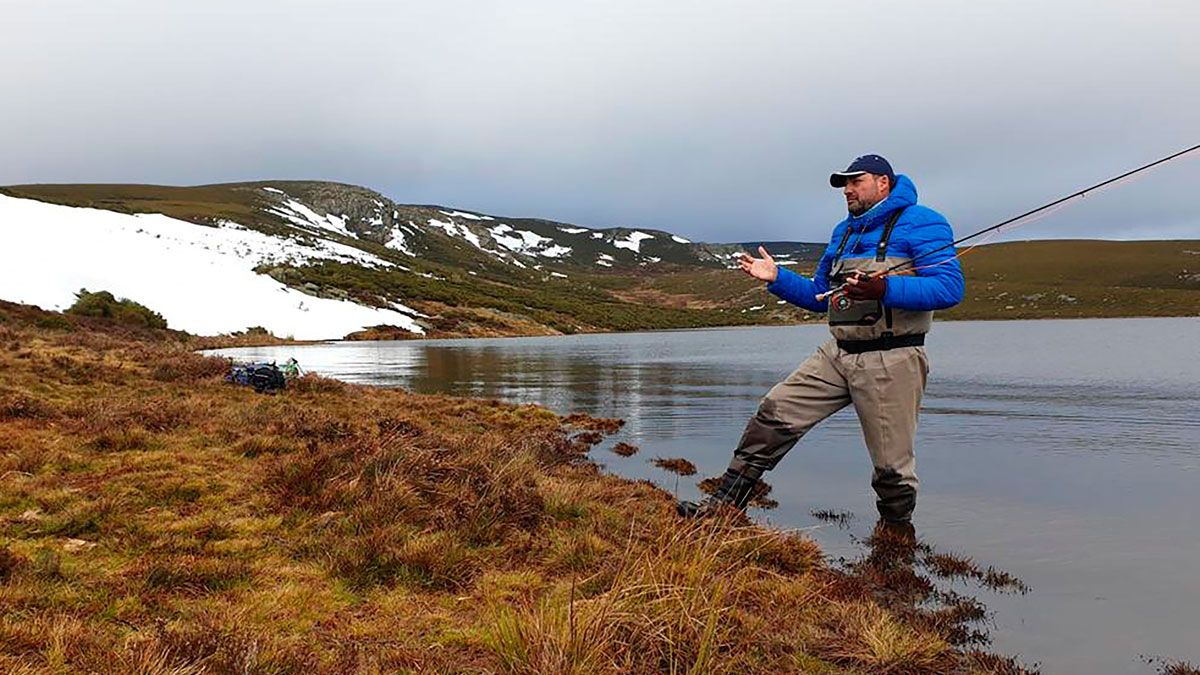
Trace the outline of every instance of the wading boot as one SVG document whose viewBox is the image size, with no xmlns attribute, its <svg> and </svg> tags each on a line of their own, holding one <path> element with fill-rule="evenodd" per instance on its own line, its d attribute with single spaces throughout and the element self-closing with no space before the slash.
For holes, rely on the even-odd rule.
<svg viewBox="0 0 1200 675">
<path fill-rule="evenodd" d="M 732 469 L 727 469 L 718 488 L 715 492 L 699 502 L 681 501 L 677 503 L 677 514 L 685 518 L 700 518 L 712 515 L 725 506 L 732 506 L 743 511 L 753 495 L 758 484 L 762 472 L 751 469 L 746 469 L 739 472 Z"/>
<path fill-rule="evenodd" d="M 876 505 L 881 519 L 891 524 L 902 524 L 909 523 L 915 507 L 917 494 L 913 486 L 905 482 L 900 474 L 892 469 L 884 469 L 876 468 L 872 480 L 872 485 L 877 495 Z"/>
</svg>

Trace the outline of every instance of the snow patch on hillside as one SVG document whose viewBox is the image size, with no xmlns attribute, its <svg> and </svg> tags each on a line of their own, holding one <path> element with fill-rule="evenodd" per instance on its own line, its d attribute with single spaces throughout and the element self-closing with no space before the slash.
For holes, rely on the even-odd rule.
<svg viewBox="0 0 1200 675">
<path fill-rule="evenodd" d="M 557 227 L 558 230 L 568 234 L 579 234 L 584 233 L 589 231 L 588 228 L 562 227 Z"/>
<path fill-rule="evenodd" d="M 642 241 L 655 238 L 654 236 L 640 231 L 634 231 L 625 238 L 614 240 L 613 245 L 618 248 L 627 249 L 636 252 L 640 252 L 640 246 Z"/>
<path fill-rule="evenodd" d="M 452 221 L 442 221 L 432 218 L 427 220 L 429 226 L 441 229 L 451 236 L 455 236 L 462 237 L 477 248 L 493 254 L 497 252 L 486 249 L 482 244 L 478 236 L 467 227 Z"/>
<path fill-rule="evenodd" d="M 538 255 L 543 256 L 541 257 L 555 258 L 561 257 L 569 254 L 572 252 L 572 248 L 559 245 L 555 245 L 539 252 Z"/>
<path fill-rule="evenodd" d="M 691 244 L 690 240 L 684 238 L 677 235 L 671 235 L 672 240 L 678 243 L 683 244 Z"/>
<path fill-rule="evenodd" d="M 529 231 L 517 230 L 506 224 L 499 224 L 488 230 L 497 243 L 513 251 L 528 253 L 544 246 L 545 243 L 553 241 L 551 239 Z"/>
<path fill-rule="evenodd" d="M 412 250 L 409 249 L 407 244 L 406 233 L 399 225 L 394 225 L 389 235 L 389 239 L 385 244 L 386 247 L 399 251 L 410 256 L 415 256 Z"/>
<path fill-rule="evenodd" d="M 484 221 L 490 221 L 495 219 L 490 216 L 483 216 L 471 213 L 458 211 L 438 211 L 442 214 L 453 217 L 459 217 L 471 220 Z"/>
<path fill-rule="evenodd" d="M 314 228 L 320 230 L 331 231 L 349 237 L 354 235 L 347 229 L 345 217 L 332 214 L 322 215 L 317 213 L 301 202 L 288 198 L 276 207 L 267 209 L 267 212 L 281 217 L 295 225 L 304 228 Z"/>
<path fill-rule="evenodd" d="M 368 307 L 351 302 L 310 296 L 253 271 L 257 264 L 286 260 L 301 261 L 339 256 L 370 264 L 391 264 L 352 247 L 321 241 L 310 247 L 294 240 L 270 236 L 227 221 L 210 228 L 156 214 L 126 214 L 96 209 L 69 207 L 0 195 L 0 298 L 60 310 L 73 304 L 78 289 L 105 290 L 134 300 L 163 315 L 171 327 L 199 334 L 227 333 L 259 325 L 278 335 L 307 339 L 335 339 L 373 325 L 391 324 L 416 333 L 424 333 L 413 317 L 420 313 L 398 304 L 395 310 Z"/>
</svg>

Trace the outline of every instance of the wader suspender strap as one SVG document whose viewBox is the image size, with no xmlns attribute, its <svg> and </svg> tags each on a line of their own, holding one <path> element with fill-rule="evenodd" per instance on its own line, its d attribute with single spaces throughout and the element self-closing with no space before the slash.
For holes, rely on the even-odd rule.
<svg viewBox="0 0 1200 675">
<path fill-rule="evenodd" d="M 834 254 L 834 261 L 839 261 L 850 236 L 851 231 L 851 227 L 847 226 L 844 232 L 844 234 Z"/>
<path fill-rule="evenodd" d="M 876 263 L 885 261 L 887 247 L 894 227 L 906 207 L 902 207 L 893 212 L 885 226 L 877 246 Z M 851 227 L 847 226 L 840 242 L 834 254 L 833 265 L 837 266 L 835 270 L 831 265 L 830 275 L 831 277 L 839 273 L 843 267 L 842 256 L 851 234 Z"/>
<path fill-rule="evenodd" d="M 835 252 L 829 273 L 830 279 L 840 273 L 844 266 L 844 261 L 842 261 L 842 255 L 850 237 L 852 228 L 848 225 L 845 230 L 842 238 Z"/>
<path fill-rule="evenodd" d="M 902 214 L 906 206 L 896 210 L 889 219 L 884 228 L 877 246 L 875 262 L 884 262 L 889 241 L 895 225 Z"/>
</svg>

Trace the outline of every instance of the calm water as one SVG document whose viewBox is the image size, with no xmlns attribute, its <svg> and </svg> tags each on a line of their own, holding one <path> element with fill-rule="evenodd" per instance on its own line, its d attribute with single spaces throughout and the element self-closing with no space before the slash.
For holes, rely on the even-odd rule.
<svg viewBox="0 0 1200 675">
<path fill-rule="evenodd" d="M 915 521 L 922 540 L 1016 574 L 1033 587 L 1028 596 L 982 593 L 979 597 L 995 612 L 994 648 L 1041 665 L 1046 673 L 1152 673 L 1139 656 L 1164 656 L 1200 662 L 1200 535 L 1200 318 L 1066 321 L 938 323 L 928 345 L 932 367 L 918 439 L 918 470 L 923 483 Z M 759 397 L 829 336 L 825 326 L 803 326 L 560 337 L 331 344 L 301 347 L 225 350 L 239 358 L 282 360 L 294 355 L 305 368 L 348 381 L 543 404 L 559 412 L 577 411 L 626 419 L 626 427 L 615 438 L 641 446 L 640 454 L 624 459 L 599 448 L 592 454 L 612 471 L 632 477 L 647 477 L 687 498 L 699 495 L 691 479 L 678 480 L 647 463 L 656 456 L 691 458 L 705 476 L 720 473 Z M 852 556 L 875 520 L 869 461 L 852 408 L 835 415 L 802 441 L 768 478 L 780 508 L 754 515 L 779 526 L 808 528 L 832 556 Z M 809 514 L 816 508 L 855 513 L 847 529 L 823 525 Z"/>
</svg>

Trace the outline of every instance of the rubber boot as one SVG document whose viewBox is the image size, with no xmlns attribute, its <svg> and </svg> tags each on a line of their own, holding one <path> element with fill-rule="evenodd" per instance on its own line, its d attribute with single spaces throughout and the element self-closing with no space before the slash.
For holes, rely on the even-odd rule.
<svg viewBox="0 0 1200 675">
<path fill-rule="evenodd" d="M 721 483 L 715 492 L 699 502 L 681 501 L 677 504 L 677 515 L 686 518 L 697 518 L 710 516 L 725 506 L 732 506 L 743 511 L 752 497 L 759 482 L 761 472 L 749 469 L 740 472 L 728 469 L 722 477 Z"/>
<path fill-rule="evenodd" d="M 900 474 L 893 470 L 887 469 L 876 469 L 873 476 L 872 485 L 877 494 L 876 504 L 881 520 L 894 524 L 900 524 L 909 523 L 916 504 L 916 490 L 910 485 L 903 484 Z"/>
</svg>

